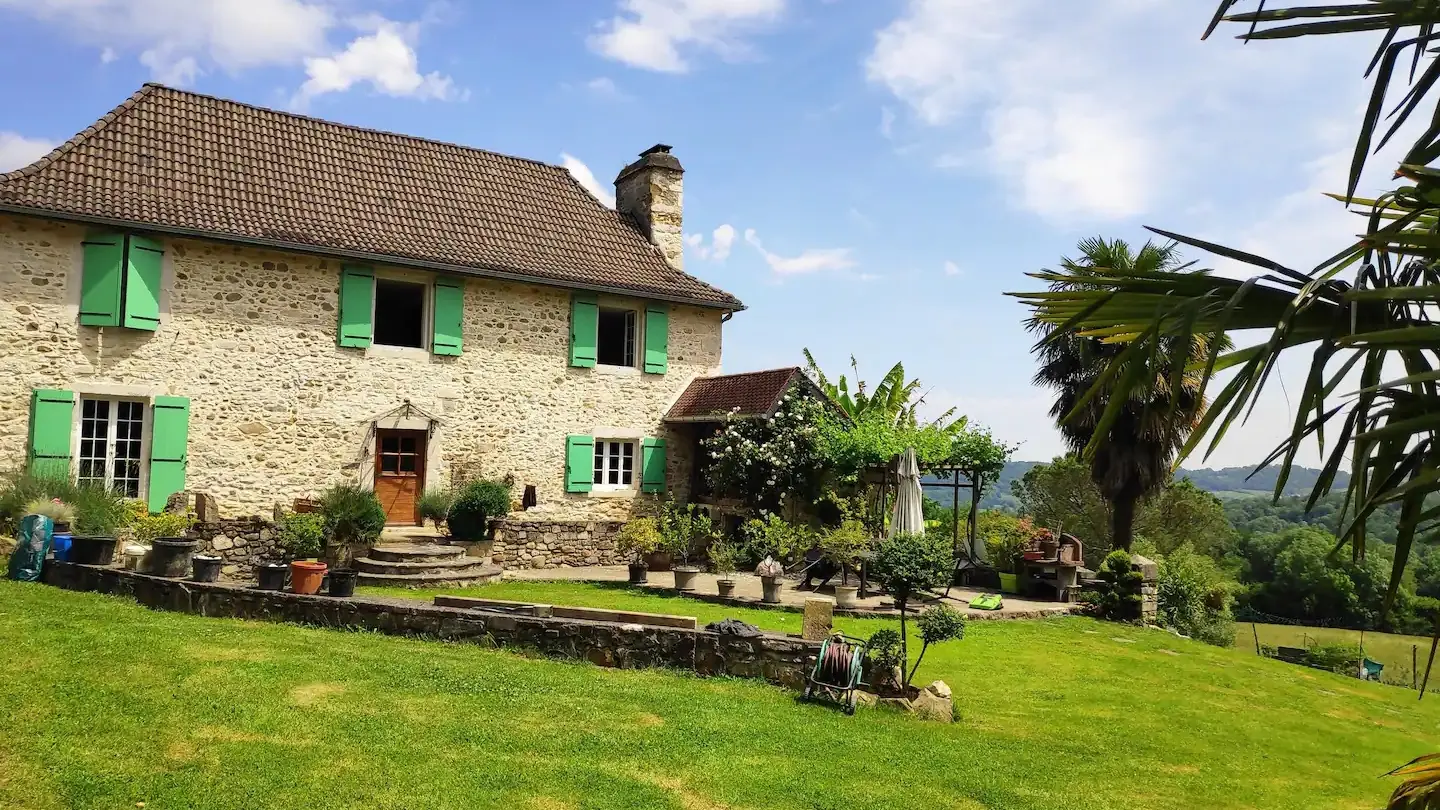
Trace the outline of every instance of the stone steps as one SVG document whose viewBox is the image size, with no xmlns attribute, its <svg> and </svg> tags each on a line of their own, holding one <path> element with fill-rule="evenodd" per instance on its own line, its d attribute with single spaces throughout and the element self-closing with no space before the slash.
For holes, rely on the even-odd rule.
<svg viewBox="0 0 1440 810">
<path fill-rule="evenodd" d="M 384 544 L 372 547 L 368 555 L 371 560 L 398 563 L 445 562 L 465 555 L 465 548 L 458 546 L 423 544 Z"/>
<path fill-rule="evenodd" d="M 407 543 L 391 543 L 373 546 L 367 556 L 355 560 L 358 584 L 415 587 L 425 587 L 478 584 L 498 580 L 501 574 L 501 568 L 492 564 L 490 558 L 467 556 L 465 548 L 459 546 Z"/>
</svg>

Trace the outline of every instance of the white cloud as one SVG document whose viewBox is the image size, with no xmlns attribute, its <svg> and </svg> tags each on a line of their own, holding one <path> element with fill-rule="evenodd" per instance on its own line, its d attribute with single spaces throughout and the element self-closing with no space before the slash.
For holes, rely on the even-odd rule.
<svg viewBox="0 0 1440 810">
<path fill-rule="evenodd" d="M 578 183 L 605 206 L 613 209 L 615 205 L 615 199 L 613 189 L 601 184 L 587 165 L 582 161 L 567 153 L 561 153 L 562 166 L 573 176 Z"/>
<path fill-rule="evenodd" d="M 71 38 L 100 47 L 102 64 L 132 52 L 154 79 L 168 84 L 189 85 L 215 69 L 231 74 L 262 67 L 306 68 L 307 79 L 296 97 L 298 101 L 364 84 L 386 94 L 431 98 L 457 98 L 451 79 L 436 73 L 420 74 L 414 45 L 417 26 L 393 22 L 373 14 L 342 19 L 328 0 L 0 0 L 0 6 L 56 26 Z M 343 26 L 356 27 L 363 32 L 337 51 L 329 42 L 332 32 Z"/>
<path fill-rule="evenodd" d="M 944 262 L 943 268 L 946 276 L 953 276 L 960 275 L 962 271 L 958 264 L 950 260 Z"/>
<path fill-rule="evenodd" d="M 685 236 L 685 243 L 700 260 L 712 260 L 718 262 L 723 262 L 729 257 L 738 232 L 732 225 L 725 223 L 715 228 L 711 235 L 710 244 L 706 244 L 704 234 L 695 233 Z"/>
<path fill-rule="evenodd" d="M 742 58 L 750 52 L 742 36 L 777 19 L 784 10 L 786 0 L 620 0 L 618 15 L 600 24 L 598 33 L 589 38 L 590 47 L 603 56 L 638 68 L 675 73 L 687 71 L 691 65 L 683 52 L 709 51 L 728 59 Z"/>
<path fill-rule="evenodd" d="M 26 137 L 14 132 L 0 131 L 0 172 L 8 172 L 29 165 L 59 145 L 46 140 Z"/>
<path fill-rule="evenodd" d="M 614 81 L 607 77 L 597 77 L 587 82 L 585 88 L 592 93 L 598 96 L 607 97 L 616 97 L 622 95 Z"/>
<path fill-rule="evenodd" d="M 754 229 L 746 229 L 744 236 L 745 240 L 759 251 L 772 270 L 779 275 L 798 275 L 824 271 L 845 270 L 854 267 L 856 263 L 849 248 L 808 248 L 796 256 L 788 257 L 770 252 L 763 245 Z"/>
<path fill-rule="evenodd" d="M 357 84 L 365 83 L 385 95 L 444 100 L 456 97 L 456 91 L 451 79 L 437 72 L 422 75 L 418 68 L 418 58 L 411 43 L 416 33 L 415 26 L 404 26 L 384 20 L 373 20 L 368 24 L 374 26 L 373 33 L 356 38 L 342 51 L 331 56 L 305 58 L 304 64 L 308 78 L 298 91 L 294 103 L 299 106 L 322 94 L 345 91 Z"/>
</svg>

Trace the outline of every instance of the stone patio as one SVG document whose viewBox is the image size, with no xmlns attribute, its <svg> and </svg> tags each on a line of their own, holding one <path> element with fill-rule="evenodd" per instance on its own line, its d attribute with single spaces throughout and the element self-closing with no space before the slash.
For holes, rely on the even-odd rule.
<svg viewBox="0 0 1440 810">
<path fill-rule="evenodd" d="M 1037 618 L 1071 613 L 1081 606 L 1074 604 L 1029 600 L 1005 594 L 1003 608 L 997 611 L 974 610 L 967 606 L 970 600 L 985 592 L 957 587 L 952 589 L 950 603 L 974 619 L 1003 618 Z M 593 566 L 576 568 L 530 569 L 506 570 L 501 577 L 505 580 L 540 581 L 624 582 L 629 579 L 626 566 Z M 722 600 L 718 597 L 717 574 L 702 573 L 697 576 L 697 589 L 693 595 L 708 601 L 743 604 L 748 607 L 772 607 L 761 603 L 762 585 L 759 577 L 749 574 L 735 574 L 730 577 L 736 584 L 734 600 Z M 797 589 L 798 581 L 786 579 L 781 592 L 781 608 L 801 609 L 806 599 L 820 596 L 833 599 L 833 591 L 828 587 L 819 593 Z M 887 594 L 859 600 L 859 613 L 895 614 L 892 600 Z M 668 572 L 649 572 L 647 588 L 674 594 L 672 575 Z"/>
</svg>

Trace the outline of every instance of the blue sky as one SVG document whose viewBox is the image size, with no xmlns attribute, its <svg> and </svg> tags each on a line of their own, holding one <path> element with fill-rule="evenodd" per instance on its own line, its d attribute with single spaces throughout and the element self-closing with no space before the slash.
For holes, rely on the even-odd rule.
<svg viewBox="0 0 1440 810">
<path fill-rule="evenodd" d="M 739 295 L 750 307 L 726 325 L 724 369 L 738 371 L 801 363 L 805 346 L 835 375 L 855 356 L 865 377 L 876 379 L 897 359 L 924 382 L 935 411 L 953 406 L 1021 448 L 1017 458 L 1047 459 L 1061 448 L 1046 414 L 1050 396 L 1034 386 L 1022 308 L 1001 293 L 1034 286 L 1022 273 L 1052 265 L 1081 238 L 1097 234 L 1143 241 L 1149 224 L 1239 246 L 1303 267 L 1343 247 L 1358 227 L 1320 192 L 1341 189 L 1366 85 L 1361 77 L 1368 53 L 1346 40 L 1239 44 L 1227 32 L 1199 41 L 1214 3 L 1117 0 L 497 0 L 417 3 L 385 0 L 0 0 L 0 171 L 23 165 L 86 126 L 149 80 L 353 124 L 440 139 L 570 166 L 603 196 L 620 167 L 653 142 L 670 143 L 685 166 L 686 270 Z M 1205 463 L 1218 466 L 1258 461 L 1289 425 L 1284 390 L 1277 386 L 1256 415 Z"/>
</svg>

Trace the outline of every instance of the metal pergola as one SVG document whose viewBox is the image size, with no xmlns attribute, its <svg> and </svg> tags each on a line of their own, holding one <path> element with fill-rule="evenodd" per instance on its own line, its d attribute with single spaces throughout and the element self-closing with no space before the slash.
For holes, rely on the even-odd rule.
<svg viewBox="0 0 1440 810">
<path fill-rule="evenodd" d="M 941 484 L 952 490 L 952 549 L 954 564 L 950 580 L 952 584 L 958 572 L 984 561 L 975 559 L 974 551 L 976 540 L 980 493 L 983 488 L 983 476 L 963 467 L 948 463 L 920 465 L 921 478 L 940 479 Z M 862 472 L 860 480 L 863 484 L 880 486 L 877 495 L 873 500 L 870 517 L 873 526 L 883 527 L 890 508 L 891 498 L 899 483 L 898 469 L 899 455 L 884 464 L 871 466 Z M 970 494 L 966 526 L 966 541 L 962 546 L 960 532 L 960 493 L 961 489 L 968 489 Z M 933 479 L 929 486 L 937 486 Z M 951 588 L 947 584 L 946 597 Z"/>
</svg>

